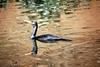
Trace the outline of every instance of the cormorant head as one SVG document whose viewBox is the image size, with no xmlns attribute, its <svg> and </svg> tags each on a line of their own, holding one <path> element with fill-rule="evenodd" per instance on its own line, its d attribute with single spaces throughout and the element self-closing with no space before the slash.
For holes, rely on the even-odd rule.
<svg viewBox="0 0 100 67">
<path fill-rule="evenodd" d="M 38 27 L 37 21 L 32 21 L 32 24 L 33 28 Z"/>
</svg>

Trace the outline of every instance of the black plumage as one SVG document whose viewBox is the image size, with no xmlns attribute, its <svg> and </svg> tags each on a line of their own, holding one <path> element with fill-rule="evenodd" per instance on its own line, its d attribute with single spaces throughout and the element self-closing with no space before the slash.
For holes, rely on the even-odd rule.
<svg viewBox="0 0 100 67">
<path fill-rule="evenodd" d="M 60 37 L 49 34 L 43 34 L 45 35 L 40 35 L 32 38 L 33 41 L 34 39 L 40 41 L 40 42 L 49 43 L 53 43 L 59 41 L 72 41 L 68 39 L 60 38 Z"/>
</svg>

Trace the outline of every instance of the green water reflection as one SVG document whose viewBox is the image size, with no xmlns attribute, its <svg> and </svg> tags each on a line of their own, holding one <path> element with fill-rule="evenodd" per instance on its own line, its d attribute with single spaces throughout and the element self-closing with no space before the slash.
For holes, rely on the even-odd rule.
<svg viewBox="0 0 100 67">
<path fill-rule="evenodd" d="M 30 20 L 39 20 L 41 22 L 58 22 L 61 20 L 59 19 L 62 13 L 66 15 L 73 14 L 77 9 L 77 8 L 85 6 L 83 7 L 89 7 L 91 0 L 36 0 L 41 2 L 36 2 L 33 0 L 23 0 L 21 1 L 24 7 L 27 7 L 25 8 L 30 10 L 29 11 L 28 13 L 34 14 L 30 16 L 29 15 Z"/>
</svg>

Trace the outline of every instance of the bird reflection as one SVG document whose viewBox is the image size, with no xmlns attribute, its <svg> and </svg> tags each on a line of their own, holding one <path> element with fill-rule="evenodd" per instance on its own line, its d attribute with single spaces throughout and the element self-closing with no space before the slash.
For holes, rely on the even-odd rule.
<svg viewBox="0 0 100 67">
<path fill-rule="evenodd" d="M 34 39 L 35 40 L 31 40 L 33 41 L 32 50 L 32 54 L 37 54 L 38 50 L 38 48 L 36 40 Z"/>
<path fill-rule="evenodd" d="M 65 39 L 61 37 L 56 36 L 51 34 L 47 34 L 36 36 L 36 35 L 38 28 L 38 23 L 35 21 L 33 21 L 32 24 L 33 30 L 31 38 L 33 42 L 32 53 L 33 54 L 37 54 L 38 50 L 38 48 L 36 40 L 37 40 L 44 43 L 53 43 L 59 41 L 72 41 L 69 39 Z"/>
</svg>

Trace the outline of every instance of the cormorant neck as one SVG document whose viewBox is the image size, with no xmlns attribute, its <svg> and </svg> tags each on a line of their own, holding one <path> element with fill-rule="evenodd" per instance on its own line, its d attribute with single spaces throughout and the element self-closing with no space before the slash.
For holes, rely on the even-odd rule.
<svg viewBox="0 0 100 67">
<path fill-rule="evenodd" d="M 38 26 L 37 21 L 36 23 L 35 21 L 35 26 L 36 26 L 34 34 L 35 37 L 37 32 Z"/>
</svg>

